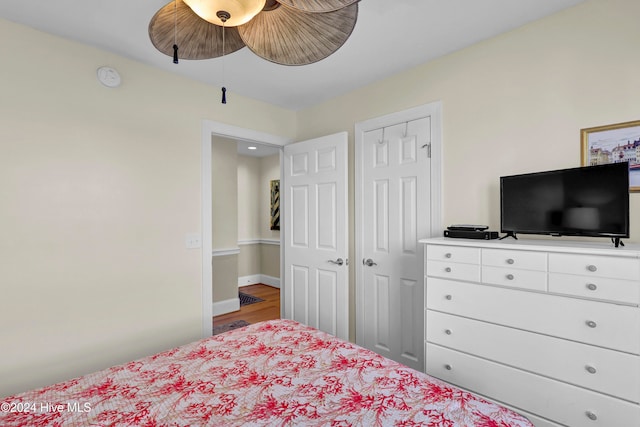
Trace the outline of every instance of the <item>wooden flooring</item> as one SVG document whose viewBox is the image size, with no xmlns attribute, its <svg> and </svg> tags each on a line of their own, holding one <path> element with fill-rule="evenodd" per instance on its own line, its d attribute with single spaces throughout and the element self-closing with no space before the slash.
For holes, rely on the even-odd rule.
<svg viewBox="0 0 640 427">
<path fill-rule="evenodd" d="M 264 301 L 240 307 L 240 310 L 222 315 L 213 317 L 214 326 L 238 320 L 244 320 L 251 324 L 267 320 L 280 319 L 280 289 L 270 286 L 262 284 L 244 286 L 238 289 L 244 293 L 258 297 L 264 300 Z"/>
</svg>

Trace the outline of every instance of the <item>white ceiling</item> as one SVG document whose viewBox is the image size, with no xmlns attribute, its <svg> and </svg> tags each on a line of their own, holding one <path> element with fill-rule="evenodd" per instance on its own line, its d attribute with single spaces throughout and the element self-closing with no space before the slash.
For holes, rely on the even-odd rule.
<svg viewBox="0 0 640 427">
<path fill-rule="evenodd" d="M 181 60 L 178 65 L 154 48 L 148 37 L 148 23 L 157 10 L 173 0 L 0 0 L 0 17 L 30 26 L 39 30 L 94 46 L 180 75 L 220 87 L 223 61 L 229 103 L 235 93 L 293 110 L 303 109 L 423 63 L 580 3 L 585 0 L 360 0 L 358 21 L 350 38 L 335 54 L 317 63 L 296 68 L 274 64 L 258 57 L 246 48 L 222 58 L 199 61 Z"/>
</svg>

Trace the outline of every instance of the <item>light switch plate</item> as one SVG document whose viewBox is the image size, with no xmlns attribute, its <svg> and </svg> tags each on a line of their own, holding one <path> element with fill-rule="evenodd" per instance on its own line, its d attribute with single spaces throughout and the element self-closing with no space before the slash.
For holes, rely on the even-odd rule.
<svg viewBox="0 0 640 427">
<path fill-rule="evenodd" d="M 187 249 L 201 248 L 202 246 L 202 242 L 200 234 L 196 233 L 187 233 L 185 236 L 185 245 Z"/>
</svg>

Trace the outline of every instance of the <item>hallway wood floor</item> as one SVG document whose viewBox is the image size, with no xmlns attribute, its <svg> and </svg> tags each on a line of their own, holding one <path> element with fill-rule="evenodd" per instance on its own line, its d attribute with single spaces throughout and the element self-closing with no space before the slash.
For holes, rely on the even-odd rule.
<svg viewBox="0 0 640 427">
<path fill-rule="evenodd" d="M 213 317 L 214 326 L 238 320 L 244 320 L 251 324 L 267 320 L 280 319 L 280 289 L 271 286 L 260 284 L 240 287 L 239 289 L 241 292 L 255 296 L 264 300 L 264 301 L 240 307 L 241 310 Z"/>
</svg>

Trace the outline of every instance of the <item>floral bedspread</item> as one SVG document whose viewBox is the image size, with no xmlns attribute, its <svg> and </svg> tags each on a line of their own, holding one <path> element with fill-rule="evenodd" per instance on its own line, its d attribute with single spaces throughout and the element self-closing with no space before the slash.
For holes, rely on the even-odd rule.
<svg viewBox="0 0 640 427">
<path fill-rule="evenodd" d="M 355 345 L 290 320 L 279 320 L 260 323 L 191 343 L 162 353 L 54 385 L 1 399 L 0 426 L 10 426 L 257 426 L 424 426 L 533 427 L 520 415 Z"/>
</svg>

